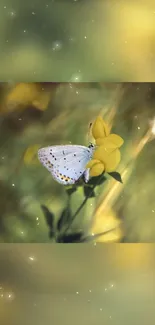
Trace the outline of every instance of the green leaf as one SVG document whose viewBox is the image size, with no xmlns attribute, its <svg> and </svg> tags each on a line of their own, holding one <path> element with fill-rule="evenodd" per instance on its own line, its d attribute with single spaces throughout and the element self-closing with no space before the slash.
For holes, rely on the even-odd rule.
<svg viewBox="0 0 155 325">
<path fill-rule="evenodd" d="M 54 221 L 55 217 L 53 213 L 49 211 L 49 210 L 46 206 L 42 205 L 41 204 L 41 208 L 44 214 L 46 222 L 50 230 L 49 233 L 49 237 L 52 238 L 54 237 L 55 232 L 54 225 Z"/>
<path fill-rule="evenodd" d="M 66 191 L 69 196 L 72 195 L 75 191 L 76 193 L 77 187 L 69 187 L 71 188 L 67 188 Z"/>
<path fill-rule="evenodd" d="M 57 223 L 57 230 L 60 231 L 61 231 L 64 226 L 66 226 L 71 217 L 71 211 L 69 206 L 67 206 L 62 212 L 60 217 Z"/>
<path fill-rule="evenodd" d="M 50 229 L 53 229 L 54 221 L 54 214 L 51 212 L 49 210 L 46 206 L 42 205 L 41 206 L 41 207 L 43 211 L 46 221 L 46 222 Z"/>
<path fill-rule="evenodd" d="M 94 189 L 93 191 L 91 186 L 84 186 L 83 189 L 85 197 L 90 198 L 96 197 L 95 196 L 95 194 Z"/>
<path fill-rule="evenodd" d="M 83 236 L 83 232 L 77 232 L 79 233 L 74 233 L 66 235 L 59 236 L 57 240 L 58 243 L 77 243 L 82 242 L 81 240 Z"/>
<path fill-rule="evenodd" d="M 104 183 L 106 180 L 106 176 L 105 178 L 104 174 L 101 175 L 96 177 L 92 177 L 87 184 L 90 185 L 96 185 L 94 184 L 99 185 L 100 185 Z"/>
<path fill-rule="evenodd" d="M 117 181 L 121 183 L 123 183 L 121 176 L 118 172 L 114 172 L 110 173 L 107 173 Z"/>
</svg>

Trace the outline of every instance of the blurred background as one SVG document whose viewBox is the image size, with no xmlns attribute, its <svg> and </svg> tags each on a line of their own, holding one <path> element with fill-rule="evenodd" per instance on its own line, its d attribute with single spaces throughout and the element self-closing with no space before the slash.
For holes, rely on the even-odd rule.
<svg viewBox="0 0 155 325">
<path fill-rule="evenodd" d="M 42 2 L 38 0 L 21 2 L 20 0 L 1 0 L 0 7 L 0 19 L 1 23 L 0 34 L 0 74 L 1 80 L 5 81 L 12 80 L 17 81 L 21 80 L 28 81 L 67 81 L 71 82 L 92 81 L 155 81 L 155 9 L 153 0 L 132 0 L 124 2 L 123 0 L 115 1 L 89 0 L 59 0 Z"/>
<path fill-rule="evenodd" d="M 67 202 L 66 188 L 54 181 L 51 175 L 40 163 L 37 158 L 37 152 L 40 147 L 63 144 L 74 144 L 87 145 L 92 139 L 89 126 L 100 113 L 106 121 L 112 125 L 112 132 L 124 138 L 124 144 L 121 148 L 122 159 L 117 171 L 122 175 L 123 185 L 107 175 L 107 181 L 102 185 L 96 188 L 96 197 L 89 199 L 75 220 L 73 229 L 81 229 L 85 232 L 93 235 L 104 231 L 111 230 L 108 234 L 97 239 L 103 242 L 155 242 L 155 201 L 154 194 L 155 172 L 155 116 L 155 83 L 150 83 L 54 83 L 0 83 L 0 242 L 39 242 L 49 242 L 49 231 L 41 207 L 42 203 L 54 214 L 57 221 Z M 84 199 L 83 190 L 81 186 L 71 197 L 71 207 L 73 214 Z"/>
<path fill-rule="evenodd" d="M 112 324 L 121 325 L 125 324 L 142 325 L 147 324 L 149 318 L 149 324 L 153 325 L 155 322 L 154 299 L 155 301 L 155 249 L 154 245 L 145 244 L 138 245 L 134 244 L 118 245 L 120 244 L 104 245 L 97 243 L 97 245 L 45 245 L 33 244 L 19 245 L 12 244 L 8 245 L 4 244 L 0 244 L 0 263 L 1 267 L 0 274 L 0 319 L 1 325 L 20 325 L 35 324 L 39 325 L 52 323 L 68 325 L 73 324 L 95 324 L 100 325 L 104 323 L 108 325 Z"/>
</svg>

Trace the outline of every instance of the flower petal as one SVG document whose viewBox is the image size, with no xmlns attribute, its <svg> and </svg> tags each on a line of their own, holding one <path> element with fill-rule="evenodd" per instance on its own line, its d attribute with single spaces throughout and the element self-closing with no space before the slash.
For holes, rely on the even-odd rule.
<svg viewBox="0 0 155 325">
<path fill-rule="evenodd" d="M 90 170 L 90 176 L 93 177 L 101 175 L 104 171 L 105 168 L 103 163 L 99 162 L 99 163 L 94 164 L 92 168 Z"/>
<path fill-rule="evenodd" d="M 105 171 L 109 173 L 115 171 L 117 167 L 120 162 L 121 158 L 121 155 L 119 149 L 116 149 L 116 150 L 109 154 L 109 155 L 106 161 L 105 162 Z"/>
<path fill-rule="evenodd" d="M 105 151 L 109 153 L 118 148 L 117 147 L 110 139 L 109 141 L 109 138 L 110 136 L 103 138 L 98 138 L 96 141 L 96 145 L 99 146 L 103 146 Z"/>
<path fill-rule="evenodd" d="M 94 122 L 93 125 L 92 130 L 92 134 L 95 139 L 100 138 L 104 138 L 104 137 L 109 135 L 110 131 L 108 126 L 104 121 L 101 116 L 98 116 Z"/>
<path fill-rule="evenodd" d="M 109 140 L 114 143 L 117 147 L 118 148 L 122 146 L 124 142 L 124 141 L 121 137 L 116 134 L 110 134 L 108 137 Z"/>
<path fill-rule="evenodd" d="M 103 145 L 102 145 L 98 147 L 95 151 L 93 155 L 93 159 L 96 160 L 98 160 L 104 163 L 108 158 L 109 152 L 108 153 L 108 148 Z M 110 152 L 117 149 L 112 148 L 110 149 L 112 150 L 109 149 Z"/>
<path fill-rule="evenodd" d="M 93 158 L 95 160 L 100 160 L 105 166 L 105 170 L 106 172 L 110 172 L 115 171 L 120 161 L 120 157 L 121 158 L 119 149 L 108 149 L 103 146 L 99 146 L 94 153 Z"/>
<path fill-rule="evenodd" d="M 104 138 L 100 138 L 96 139 L 96 145 L 98 146 L 102 145 L 110 149 L 113 148 L 115 149 L 121 147 L 123 145 L 124 141 L 121 137 L 115 134 L 110 134 L 109 136 Z"/>
<path fill-rule="evenodd" d="M 100 160 L 99 160 L 94 159 L 90 160 L 87 164 L 85 168 L 87 169 L 88 168 L 92 168 L 96 163 L 100 163 Z"/>
</svg>

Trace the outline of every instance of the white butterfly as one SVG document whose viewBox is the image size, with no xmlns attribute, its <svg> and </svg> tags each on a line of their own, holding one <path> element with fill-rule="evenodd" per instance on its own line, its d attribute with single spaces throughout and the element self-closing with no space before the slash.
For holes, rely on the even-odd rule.
<svg viewBox="0 0 155 325">
<path fill-rule="evenodd" d="M 95 147 L 92 143 L 87 147 L 79 145 L 61 145 L 51 146 L 39 149 L 38 153 L 38 157 L 43 166 L 47 168 L 57 182 L 64 185 L 68 185 L 75 184 L 79 180 L 82 175 L 86 183 L 88 182 L 90 177 L 89 174 L 89 169 L 85 168 L 87 164 L 92 158 Z"/>
</svg>

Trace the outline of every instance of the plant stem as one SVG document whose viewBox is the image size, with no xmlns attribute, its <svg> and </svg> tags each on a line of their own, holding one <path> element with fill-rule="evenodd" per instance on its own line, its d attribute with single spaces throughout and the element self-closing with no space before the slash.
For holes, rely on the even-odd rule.
<svg viewBox="0 0 155 325">
<path fill-rule="evenodd" d="M 101 176 L 96 183 L 96 185 L 95 183 L 92 187 L 92 189 L 90 193 L 84 200 L 74 214 L 71 219 L 66 228 L 64 233 L 66 233 L 72 224 L 76 217 L 82 209 L 87 201 L 91 196 L 95 188 L 98 184 L 99 183 L 102 176 L 101 174 Z"/>
</svg>

